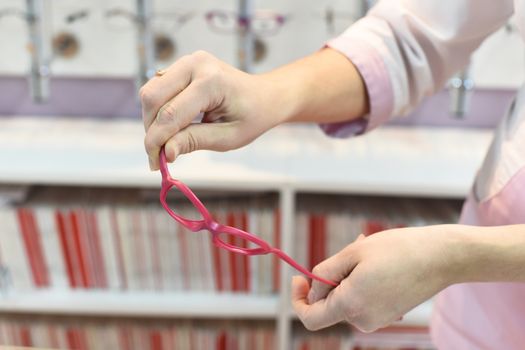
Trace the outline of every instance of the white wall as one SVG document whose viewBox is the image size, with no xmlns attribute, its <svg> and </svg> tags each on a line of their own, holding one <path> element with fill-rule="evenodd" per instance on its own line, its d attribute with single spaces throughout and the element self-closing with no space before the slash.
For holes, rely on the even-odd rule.
<svg viewBox="0 0 525 350">
<path fill-rule="evenodd" d="M 125 18 L 108 19 L 105 14 L 108 9 L 119 7 L 134 12 L 135 0 L 43 0 L 47 3 L 50 31 L 54 34 L 63 31 L 71 32 L 79 38 L 80 52 L 72 59 L 55 59 L 52 63 L 53 74 L 63 76 L 102 76 L 133 77 L 136 65 L 136 50 L 134 26 Z M 347 15 L 359 13 L 362 0 L 253 0 L 257 9 L 271 9 L 291 17 L 277 35 L 261 38 L 268 49 L 266 59 L 252 67 L 255 72 L 263 72 L 308 54 L 320 48 L 326 40 L 335 34 L 330 33 L 323 17 L 326 6 L 331 6 L 345 15 L 336 20 L 336 32 L 340 32 L 353 21 Z M 231 64 L 237 64 L 236 38 L 232 35 L 217 34 L 209 29 L 203 14 L 211 9 L 237 10 L 237 0 L 195 0 L 190 2 L 181 0 L 153 0 L 156 16 L 154 23 L 155 30 L 171 37 L 177 45 L 177 57 L 203 48 Z M 492 36 L 473 57 L 471 69 L 477 87 L 513 88 L 519 86 L 524 76 L 524 52 L 522 43 L 516 31 L 508 32 L 502 29 Z M 3 17 L 0 21 L 0 75 L 23 75 L 27 70 L 29 59 L 27 51 L 27 30 L 21 18 Z M 193 13 L 193 17 L 181 27 L 177 29 L 169 19 L 172 12 Z M 82 9 L 89 9 L 89 16 L 71 24 L 65 23 L 64 16 Z M 1 0 L 0 9 L 11 7 L 25 9 L 25 0 Z M 159 67 L 167 66 L 171 61 L 157 63 Z"/>
</svg>

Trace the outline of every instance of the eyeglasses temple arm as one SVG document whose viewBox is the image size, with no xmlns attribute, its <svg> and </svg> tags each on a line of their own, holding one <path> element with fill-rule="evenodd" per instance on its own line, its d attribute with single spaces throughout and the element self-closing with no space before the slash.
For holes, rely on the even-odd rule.
<svg viewBox="0 0 525 350">
<path fill-rule="evenodd" d="M 287 263 L 294 268 L 308 277 L 309 277 L 325 284 L 330 285 L 335 287 L 338 286 L 338 283 L 325 279 L 314 274 L 299 264 L 294 260 L 282 251 L 278 249 L 274 248 L 273 250 L 272 248 L 272 253 L 278 256 Z"/>
<path fill-rule="evenodd" d="M 162 147 L 159 154 L 159 158 L 160 170 L 162 177 L 163 181 L 164 181 L 170 178 L 170 176 L 167 165 L 167 160 L 166 158 L 164 146 L 162 146 Z"/>
</svg>

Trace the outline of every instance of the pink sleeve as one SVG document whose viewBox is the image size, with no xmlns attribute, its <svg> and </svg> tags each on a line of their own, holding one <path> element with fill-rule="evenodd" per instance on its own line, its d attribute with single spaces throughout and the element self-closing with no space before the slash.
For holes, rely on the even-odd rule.
<svg viewBox="0 0 525 350">
<path fill-rule="evenodd" d="M 393 93 L 387 69 L 379 52 L 372 47 L 364 43 L 348 40 L 342 35 L 328 42 L 327 46 L 340 52 L 350 59 L 356 67 L 364 81 L 368 94 L 370 105 L 370 112 L 367 116 L 353 121 L 325 124 L 320 125 L 321 129 L 330 136 L 339 137 L 347 137 L 364 133 L 382 124 L 387 121 L 392 113 L 393 105 Z"/>
<path fill-rule="evenodd" d="M 504 24 L 512 14 L 514 9 L 512 0 L 456 0 L 452 2 L 440 0 L 383 0 L 373 7 L 366 16 L 355 23 L 338 37 L 328 42 L 327 46 L 342 53 L 357 67 L 364 81 L 369 96 L 370 114 L 356 121 L 320 125 L 326 133 L 334 136 L 343 137 L 362 133 L 372 129 L 383 123 L 393 116 L 408 114 L 423 98 L 440 90 L 451 76 L 463 68 L 467 63 L 472 52 L 491 34 Z"/>
</svg>

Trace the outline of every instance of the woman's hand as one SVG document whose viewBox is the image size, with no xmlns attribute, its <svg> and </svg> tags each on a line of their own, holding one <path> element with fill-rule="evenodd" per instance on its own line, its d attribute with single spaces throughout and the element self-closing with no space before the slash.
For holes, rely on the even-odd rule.
<svg viewBox="0 0 525 350">
<path fill-rule="evenodd" d="M 140 94 L 142 104 L 144 125 L 146 130 L 145 145 L 152 171 L 159 168 L 158 154 L 162 146 L 166 144 L 166 153 L 168 161 L 173 162 L 178 155 L 201 149 L 224 151 L 238 148 L 247 144 L 272 127 L 280 123 L 285 113 L 285 95 L 273 81 L 262 76 L 249 75 L 222 62 L 206 52 L 201 51 L 181 58 L 173 64 L 161 75 L 157 75 L 142 87 Z M 202 123 L 191 123 L 199 113 L 203 113 Z"/>
<path fill-rule="evenodd" d="M 461 235 L 455 234 L 462 230 L 460 225 L 441 225 L 416 228 L 406 228 L 389 230 L 375 234 L 366 238 L 362 236 L 335 255 L 316 266 L 312 272 L 329 280 L 340 282 L 339 286 L 334 288 L 314 280 L 311 287 L 303 276 L 295 276 L 292 282 L 292 300 L 294 309 L 307 329 L 317 330 L 345 320 L 362 331 L 369 332 L 387 326 L 401 317 L 407 312 L 449 285 L 456 282 L 459 267 L 458 263 L 460 252 L 455 243 Z"/>
<path fill-rule="evenodd" d="M 152 171 L 159 168 L 158 156 L 161 146 L 166 145 L 167 161 L 174 161 L 178 155 L 202 149 L 218 151 L 226 151 L 244 146 L 272 127 L 288 121 L 300 121 L 329 123 L 356 119 L 368 113 L 368 100 L 363 80 L 352 63 L 344 56 L 334 50 L 326 48 L 304 58 L 265 74 L 251 75 L 236 69 L 202 51 L 181 58 L 168 68 L 163 75 L 153 77 L 140 91 L 144 124 L 146 132 L 145 145 Z M 192 123 L 195 117 L 203 112 L 202 123 Z"/>
</svg>

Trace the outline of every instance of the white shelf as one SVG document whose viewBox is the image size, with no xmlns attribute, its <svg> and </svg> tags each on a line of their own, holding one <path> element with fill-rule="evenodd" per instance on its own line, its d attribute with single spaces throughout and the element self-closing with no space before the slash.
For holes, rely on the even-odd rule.
<svg viewBox="0 0 525 350">
<path fill-rule="evenodd" d="M 305 192 L 326 192 L 461 198 L 466 195 L 491 139 L 491 132 L 486 130 L 469 130 L 446 128 L 422 128 L 388 127 L 378 129 L 363 137 L 340 140 L 326 137 L 315 125 L 286 125 L 271 130 L 250 145 L 239 150 L 223 153 L 201 151 L 179 158 L 171 168 L 172 174 L 194 188 L 234 189 L 255 191 L 272 189 L 276 190 L 286 187 Z M 143 145 L 144 130 L 141 121 L 40 117 L 17 117 L 0 117 L 0 183 L 117 186 L 133 186 L 158 187 L 160 180 L 159 173 L 149 172 Z"/>
<path fill-rule="evenodd" d="M 215 318 L 272 319 L 276 318 L 278 313 L 278 296 L 259 296 L 236 294 L 222 294 L 193 292 L 189 293 L 135 292 L 112 292 L 91 290 L 87 291 L 44 290 L 7 296 L 0 296 L 0 313 L 13 313 L 87 315 L 122 316 L 170 317 L 191 318 Z"/>
<path fill-rule="evenodd" d="M 112 292 L 92 290 L 86 291 L 48 290 L 42 290 L 7 296 L 0 296 L 0 312 L 7 313 L 51 314 L 64 315 L 115 316 L 132 316 L 163 317 L 221 319 L 230 319 L 234 318 L 247 319 L 276 319 L 279 313 L 278 302 L 278 296 L 258 296 L 238 294 L 224 294 L 193 292 L 189 293 L 129 292 Z M 432 311 L 432 301 L 428 301 L 413 309 L 404 316 L 403 320 L 395 323 L 394 325 L 413 327 L 428 327 Z M 297 319 L 296 314 L 291 310 L 291 317 Z"/>
</svg>

